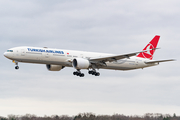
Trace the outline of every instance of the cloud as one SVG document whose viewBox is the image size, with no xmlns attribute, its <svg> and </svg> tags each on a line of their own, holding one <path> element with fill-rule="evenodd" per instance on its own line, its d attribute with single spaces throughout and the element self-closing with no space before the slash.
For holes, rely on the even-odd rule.
<svg viewBox="0 0 180 120">
<path fill-rule="evenodd" d="M 52 2 L 47 0 L 40 1 L 30 0 L 24 1 L 20 0 L 12 1 L 0 1 L 0 32 L 0 51 L 1 55 L 0 60 L 0 79 L 1 85 L 0 89 L 1 93 L 0 111 L 4 111 L 3 115 L 11 114 L 11 110 L 16 110 L 18 105 L 13 103 L 19 103 L 20 107 L 17 112 L 12 111 L 13 114 L 24 114 L 25 111 L 39 115 L 50 114 L 56 114 L 56 111 L 65 110 L 64 114 L 76 114 L 79 112 L 94 112 L 98 114 L 111 114 L 119 112 L 126 114 L 143 114 L 146 112 L 160 112 L 169 113 L 179 110 L 179 102 L 180 96 L 178 96 L 179 88 L 179 74 L 178 70 L 180 66 L 179 61 L 179 27 L 179 1 L 175 0 L 167 1 L 144 1 L 140 0 L 136 1 L 131 0 L 125 1 L 114 0 L 96 1 L 91 0 L 85 1 L 60 1 L 56 0 Z M 86 74 L 85 78 L 76 77 L 72 75 L 74 68 L 66 68 L 58 72 L 49 72 L 44 65 L 29 64 L 19 63 L 20 67 L 18 71 L 14 71 L 14 65 L 11 61 L 6 59 L 2 54 L 8 49 L 17 46 L 34 46 L 58 48 L 109 53 L 119 54 L 143 50 L 144 46 L 157 34 L 161 35 L 160 41 L 158 46 L 162 49 L 157 50 L 153 59 L 163 59 L 174 58 L 178 60 L 174 62 L 163 63 L 158 66 L 139 70 L 126 71 L 100 70 L 101 76 L 99 77 L 88 75 L 86 70 L 82 70 Z M 46 111 L 46 107 L 52 109 L 51 113 Z M 31 109 L 27 110 L 30 106 Z M 104 107 L 108 109 L 102 109 Z"/>
</svg>

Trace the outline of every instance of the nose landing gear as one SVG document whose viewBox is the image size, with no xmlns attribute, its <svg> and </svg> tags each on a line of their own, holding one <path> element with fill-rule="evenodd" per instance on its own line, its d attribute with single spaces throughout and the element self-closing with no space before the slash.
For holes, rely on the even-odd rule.
<svg viewBox="0 0 180 120">
<path fill-rule="evenodd" d="M 18 70 L 19 68 L 19 66 L 15 66 L 15 69 Z"/>
<path fill-rule="evenodd" d="M 15 64 L 16 65 L 15 68 L 17 71 L 19 69 L 18 62 L 13 60 L 13 61 Z"/>
</svg>

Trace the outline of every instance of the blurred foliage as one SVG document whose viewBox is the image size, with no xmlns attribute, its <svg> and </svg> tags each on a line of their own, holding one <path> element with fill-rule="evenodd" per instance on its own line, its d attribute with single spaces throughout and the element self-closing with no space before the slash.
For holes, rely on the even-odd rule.
<svg viewBox="0 0 180 120">
<path fill-rule="evenodd" d="M 152 113 L 146 113 L 145 115 L 141 116 L 133 115 L 135 116 L 126 116 L 122 114 L 106 115 L 96 115 L 92 113 L 79 113 L 79 114 L 75 116 L 61 115 L 60 116 L 58 115 L 46 116 L 46 115 L 43 117 L 35 116 L 37 115 L 28 114 L 20 116 L 21 115 L 11 115 L 13 114 L 6 116 L 8 117 L 0 117 L 0 120 L 180 120 L 180 116 L 176 116 L 175 112 L 172 116 L 168 114 Z"/>
</svg>

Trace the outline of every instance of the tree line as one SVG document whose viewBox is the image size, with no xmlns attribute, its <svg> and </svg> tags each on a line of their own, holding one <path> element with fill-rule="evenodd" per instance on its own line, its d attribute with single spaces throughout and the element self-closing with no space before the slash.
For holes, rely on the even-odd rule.
<svg viewBox="0 0 180 120">
<path fill-rule="evenodd" d="M 58 116 L 60 115 L 45 116 L 41 117 L 34 115 L 30 114 L 22 115 L 9 115 L 6 117 L 1 117 L 0 115 L 0 120 L 180 120 L 180 116 L 176 116 L 176 114 L 175 114 L 172 116 L 168 114 L 152 113 L 146 113 L 145 115 L 141 116 L 136 115 L 132 116 L 126 116 L 122 114 L 106 115 L 96 115 L 92 113 L 79 113 L 79 114 L 75 116 L 62 115 Z"/>
</svg>

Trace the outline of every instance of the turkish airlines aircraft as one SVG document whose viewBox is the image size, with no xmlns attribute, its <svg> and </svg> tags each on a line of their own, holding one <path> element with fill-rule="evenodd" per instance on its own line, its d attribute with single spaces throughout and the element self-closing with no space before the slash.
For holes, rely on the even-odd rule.
<svg viewBox="0 0 180 120">
<path fill-rule="evenodd" d="M 4 53 L 4 56 L 13 61 L 16 65 L 15 69 L 19 69 L 18 62 L 33 63 L 42 64 L 46 64 L 47 69 L 50 71 L 59 71 L 65 67 L 73 67 L 77 70 L 72 74 L 82 77 L 84 77 L 84 73 L 81 73 L 80 69 L 87 69 L 89 74 L 91 74 L 99 77 L 100 73 L 95 71 L 98 69 L 102 69 L 123 70 L 128 70 L 137 69 L 154 66 L 158 65 L 161 62 L 173 61 L 173 59 L 165 60 L 152 60 L 154 52 L 155 52 L 160 36 L 155 36 L 148 44 L 143 50 L 143 51 L 125 54 L 117 55 L 113 54 L 97 53 L 93 52 L 77 51 L 71 50 L 57 49 L 53 49 L 45 47 L 44 48 L 36 47 L 16 47 L 6 50 L 8 51 Z"/>
</svg>

